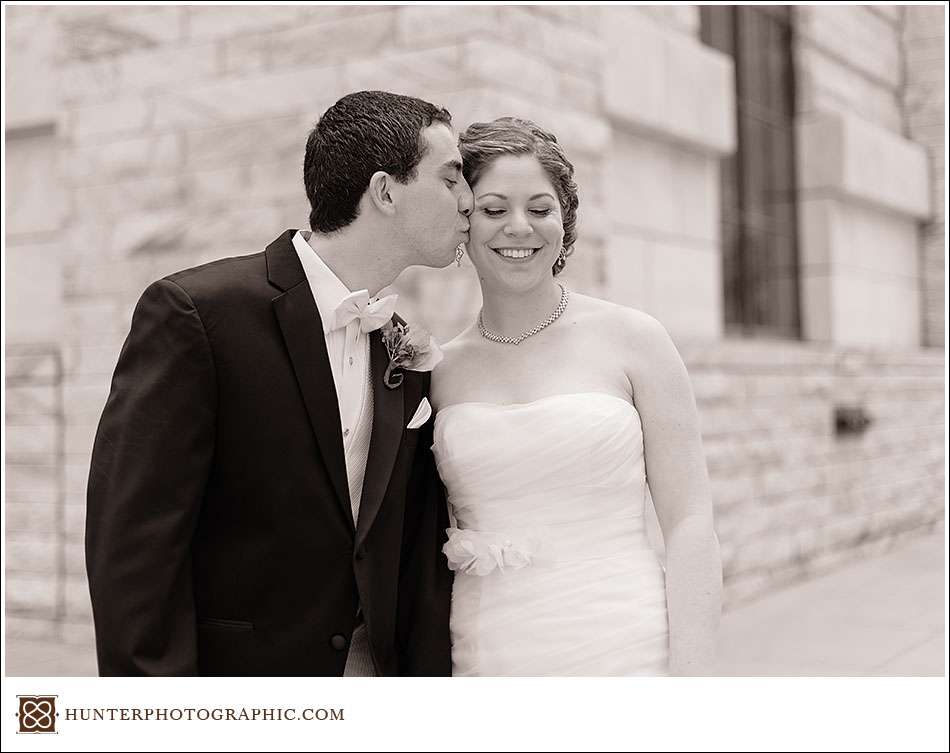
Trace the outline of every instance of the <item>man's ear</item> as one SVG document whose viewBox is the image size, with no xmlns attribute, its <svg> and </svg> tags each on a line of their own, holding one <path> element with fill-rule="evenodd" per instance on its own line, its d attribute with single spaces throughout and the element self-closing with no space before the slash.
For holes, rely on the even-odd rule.
<svg viewBox="0 0 950 753">
<path fill-rule="evenodd" d="M 395 203 L 394 188 L 396 183 L 392 176 L 383 171 L 377 171 L 371 176 L 367 192 L 368 197 L 377 210 L 388 216 L 392 216 L 395 212 Z"/>
</svg>

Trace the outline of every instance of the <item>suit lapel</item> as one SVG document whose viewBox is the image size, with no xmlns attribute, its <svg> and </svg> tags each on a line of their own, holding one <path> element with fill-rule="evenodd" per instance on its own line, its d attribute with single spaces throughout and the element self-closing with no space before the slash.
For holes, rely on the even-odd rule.
<svg viewBox="0 0 950 753">
<path fill-rule="evenodd" d="M 295 231 L 287 231 L 265 249 L 269 281 L 284 292 L 273 299 L 272 303 L 289 354 L 308 415 L 341 510 L 354 531 L 354 527 L 349 495 L 338 402 L 320 316 L 309 285 L 291 240 Z"/>
<path fill-rule="evenodd" d="M 386 387 L 382 379 L 390 360 L 379 330 L 370 333 L 370 353 L 371 379 L 374 399 L 372 432 L 362 493 L 355 545 L 359 547 L 370 529 L 378 513 L 389 482 L 403 433 L 405 384 L 393 389 Z"/>
</svg>

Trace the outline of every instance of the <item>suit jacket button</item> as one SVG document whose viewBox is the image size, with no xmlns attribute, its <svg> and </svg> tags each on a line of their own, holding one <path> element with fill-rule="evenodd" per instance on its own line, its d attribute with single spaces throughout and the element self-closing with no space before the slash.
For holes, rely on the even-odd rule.
<svg viewBox="0 0 950 753">
<path fill-rule="evenodd" d="M 367 553 L 366 548 L 361 546 L 356 550 L 355 555 L 356 560 L 362 560 L 366 557 Z"/>
<path fill-rule="evenodd" d="M 347 640 L 345 636 L 341 634 L 336 634 L 331 637 L 330 642 L 332 648 L 338 651 L 343 651 L 347 646 Z"/>
</svg>

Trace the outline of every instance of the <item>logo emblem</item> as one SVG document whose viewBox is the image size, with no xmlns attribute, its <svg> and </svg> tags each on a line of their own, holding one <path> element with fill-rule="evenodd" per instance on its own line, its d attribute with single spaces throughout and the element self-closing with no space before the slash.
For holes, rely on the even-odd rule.
<svg viewBox="0 0 950 753">
<path fill-rule="evenodd" d="M 56 713 L 55 702 L 56 696 L 19 696 L 19 711 L 17 715 L 19 722 L 18 734 L 55 733 Z"/>
</svg>

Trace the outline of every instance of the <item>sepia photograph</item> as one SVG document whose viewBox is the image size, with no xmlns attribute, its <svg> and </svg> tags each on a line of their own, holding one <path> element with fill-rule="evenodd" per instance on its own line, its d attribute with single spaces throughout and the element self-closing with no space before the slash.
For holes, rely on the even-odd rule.
<svg viewBox="0 0 950 753">
<path fill-rule="evenodd" d="M 848 4 L 88 4 L 4 3 L 4 677 L 563 677 L 816 678 L 946 677 L 946 5 Z"/>
</svg>

